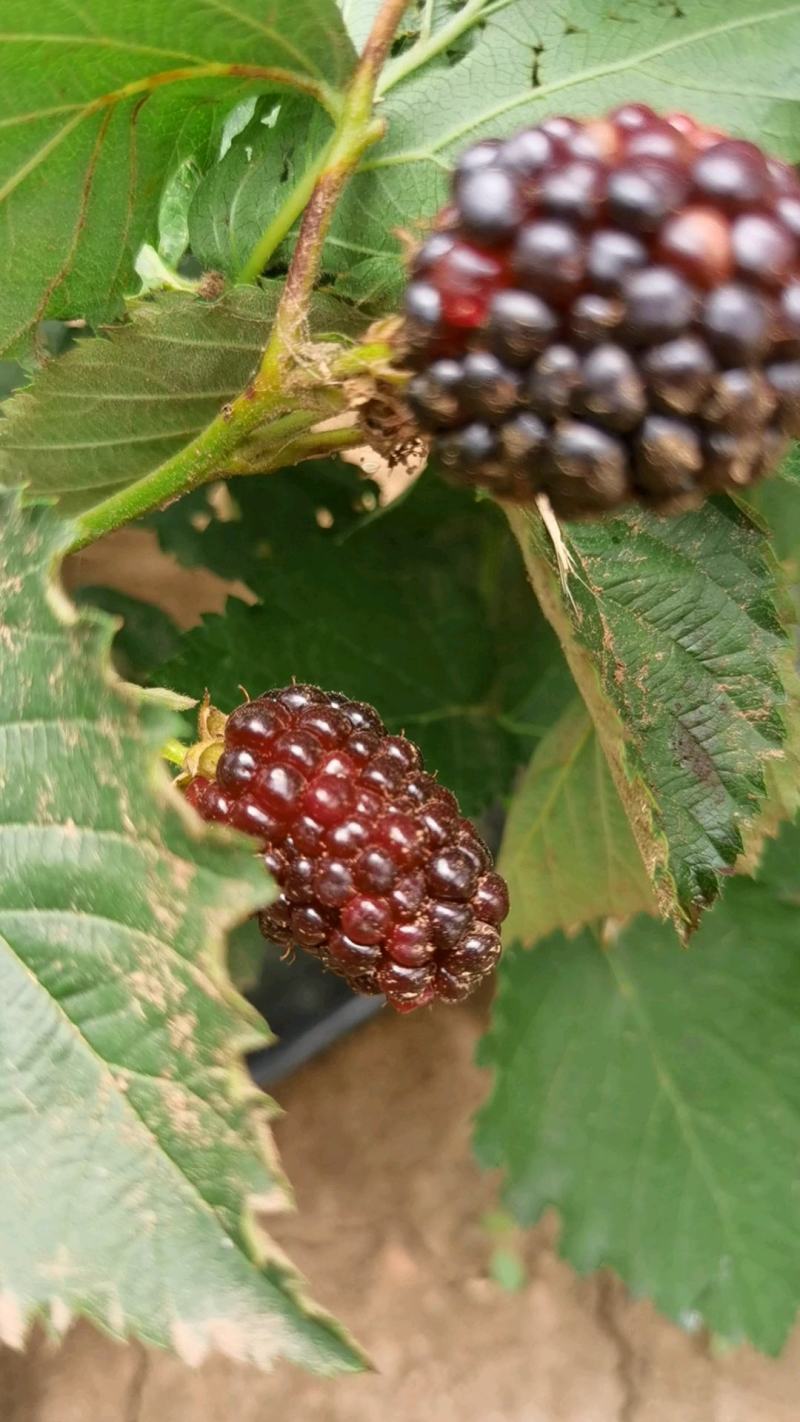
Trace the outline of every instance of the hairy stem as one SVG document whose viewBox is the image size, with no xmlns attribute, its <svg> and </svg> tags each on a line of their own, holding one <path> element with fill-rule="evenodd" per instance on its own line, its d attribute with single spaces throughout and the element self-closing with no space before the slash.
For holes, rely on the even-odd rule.
<svg viewBox="0 0 800 1422">
<path fill-rule="evenodd" d="M 75 552 L 100 537 L 196 488 L 215 477 L 226 468 L 229 458 L 252 432 L 267 420 L 269 412 L 266 400 L 250 398 L 245 391 L 194 439 L 156 469 L 85 512 L 77 519 L 77 536 L 69 551 Z M 275 420 L 277 438 L 283 446 L 288 434 L 303 428 L 308 429 L 331 411 L 316 410 L 294 411 L 292 431 L 288 431 L 284 421 Z M 265 450 L 269 447 L 269 425 L 262 434 Z M 284 413 L 276 400 L 275 414 Z"/>
<path fill-rule="evenodd" d="M 468 0 L 465 5 L 434 33 L 422 26 L 418 41 L 385 65 L 376 89 L 377 97 L 382 97 L 411 73 L 448 48 L 479 19 L 487 4 L 487 0 Z"/>
<path fill-rule="evenodd" d="M 240 284 L 254 282 L 262 272 L 305 208 L 314 190 L 316 184 L 327 163 L 330 145 L 329 143 L 306 169 L 260 238 L 241 270 L 237 279 Z"/>
<path fill-rule="evenodd" d="M 304 331 L 311 292 L 318 275 L 323 248 L 335 207 L 347 181 L 365 150 L 384 134 L 384 123 L 373 116 L 376 86 L 396 29 L 410 0 L 383 0 L 374 21 L 346 95 L 343 112 L 325 156 L 325 160 L 304 213 L 299 234 L 269 342 L 265 351 L 257 382 L 274 385 L 281 367 L 292 355 Z"/>
<path fill-rule="evenodd" d="M 407 0 L 383 0 L 336 118 L 336 128 L 316 171 L 308 173 L 281 221 L 290 225 L 305 203 L 303 219 L 274 322 L 258 372 L 250 384 L 195 439 L 152 472 L 79 516 L 72 551 L 226 472 L 276 468 L 285 463 L 361 442 L 355 429 L 313 433 L 313 426 L 341 410 L 343 402 L 335 380 L 335 369 L 308 375 L 296 357 L 306 337 L 309 303 L 319 270 L 322 249 L 336 202 L 363 152 L 383 134 L 384 124 L 373 116 L 376 84 Z M 253 455 L 241 446 L 258 430 L 258 445 Z M 267 252 L 276 234 L 262 236 L 256 252 Z"/>
</svg>

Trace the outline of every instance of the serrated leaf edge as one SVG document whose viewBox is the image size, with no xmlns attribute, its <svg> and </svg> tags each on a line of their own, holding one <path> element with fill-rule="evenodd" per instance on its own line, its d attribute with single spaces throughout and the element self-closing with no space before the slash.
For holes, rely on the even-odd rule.
<svg viewBox="0 0 800 1422">
<path fill-rule="evenodd" d="M 558 635 L 568 664 L 594 724 L 614 782 L 631 825 L 638 850 L 653 884 L 657 907 L 665 918 L 679 916 L 679 931 L 685 931 L 685 920 L 677 905 L 677 889 L 668 865 L 668 844 L 666 836 L 656 828 L 654 814 L 655 801 L 643 778 L 630 764 L 625 750 L 626 732 L 619 713 L 606 696 L 597 664 L 578 639 L 541 518 L 536 513 L 506 504 L 505 511 L 513 533 L 518 542 L 531 584 L 545 615 Z"/>
<path fill-rule="evenodd" d="M 259 1150 L 276 1186 L 267 1195 L 243 1196 L 241 1225 L 249 1260 L 261 1273 L 273 1273 L 281 1289 L 309 1320 L 320 1325 L 342 1349 L 344 1357 L 327 1365 L 317 1360 L 314 1367 L 321 1374 L 371 1370 L 372 1363 L 340 1324 L 306 1295 L 306 1280 L 264 1228 L 259 1216 L 295 1209 L 293 1192 L 280 1162 L 269 1125 L 282 1111 L 276 1102 L 254 1085 L 245 1065 L 245 1054 L 268 1045 L 274 1040 L 264 1019 L 234 986 L 227 964 L 229 931 L 267 901 L 259 866 L 257 880 L 238 879 L 240 906 L 212 917 L 200 961 L 211 982 L 242 1025 L 228 1040 L 228 1078 L 232 1100 L 240 1102 L 247 1112 Z M 221 827 L 205 825 L 174 787 L 158 752 L 168 736 L 181 726 L 176 716 L 159 705 L 140 701 L 137 692 L 116 673 L 110 651 L 120 619 L 90 606 L 77 606 L 66 593 L 60 578 L 61 566 L 74 537 L 74 524 L 61 521 L 58 538 L 52 539 L 48 579 L 42 592 L 57 621 L 65 627 L 83 625 L 94 629 L 93 649 L 109 692 L 133 708 L 143 732 L 143 753 L 149 757 L 149 784 L 158 807 L 177 814 L 193 838 L 253 849 L 248 837 Z M 61 1340 L 73 1321 L 74 1311 L 56 1295 L 48 1304 L 22 1309 L 15 1295 L 0 1292 L 0 1341 L 17 1350 L 24 1349 L 32 1327 L 39 1322 L 52 1337 Z M 192 1327 L 177 1322 L 171 1331 L 175 1353 L 190 1366 L 199 1366 L 212 1351 L 246 1362 L 224 1325 L 211 1330 L 202 1339 Z M 118 1325 L 88 1309 L 75 1310 L 112 1338 L 126 1342 L 136 1335 L 121 1318 Z M 21 491 L 0 489 L 0 496 L 9 494 L 22 507 Z M 44 507 L 49 502 L 40 499 L 31 502 Z"/>
</svg>

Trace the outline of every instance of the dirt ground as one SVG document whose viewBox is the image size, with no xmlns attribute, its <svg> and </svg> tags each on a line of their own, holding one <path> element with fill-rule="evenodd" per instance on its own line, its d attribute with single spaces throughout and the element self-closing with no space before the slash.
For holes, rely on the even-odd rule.
<svg viewBox="0 0 800 1422">
<path fill-rule="evenodd" d="M 323 1382 L 282 1364 L 269 1376 L 216 1359 L 194 1373 L 169 1356 L 114 1344 L 80 1324 L 57 1352 L 38 1336 L 24 1355 L 0 1350 L 0 1422 L 269 1422 L 525 1422 L 800 1422 L 800 1331 L 777 1363 L 744 1349 L 717 1357 L 705 1336 L 688 1337 L 608 1277 L 579 1280 L 554 1252 L 556 1221 L 547 1221 L 523 1240 L 526 1285 L 516 1294 L 505 1293 L 487 1275 L 491 1243 L 482 1221 L 496 1202 L 497 1180 L 478 1172 L 469 1151 L 470 1117 L 486 1092 L 486 1078 L 472 1063 L 487 1004 L 481 1003 L 402 1019 L 384 1013 L 274 1090 L 287 1115 L 277 1126 L 278 1145 L 296 1193 L 298 1212 L 273 1226 L 276 1238 L 310 1279 L 313 1294 L 348 1326 L 375 1361 L 374 1374 Z M 190 621 L 200 609 L 219 606 L 225 588 L 148 557 L 147 591 Z M 134 593 L 143 568 L 141 535 L 127 534 L 113 547 L 114 583 Z M 73 571 L 83 581 L 110 579 L 94 554 Z"/>
<path fill-rule="evenodd" d="M 275 1090 L 288 1115 L 278 1126 L 279 1145 L 297 1196 L 298 1214 L 282 1219 L 274 1234 L 312 1281 L 314 1294 L 347 1324 L 375 1360 L 375 1374 L 320 1381 L 282 1364 L 269 1376 L 216 1359 L 195 1373 L 168 1356 L 115 1345 L 80 1325 L 57 1352 L 37 1338 L 29 1355 L 0 1354 L 0 1417 L 3 1422 L 253 1422 L 289 1418 L 302 1422 L 590 1422 L 796 1422 L 800 1417 L 800 1333 L 777 1364 L 744 1349 L 715 1359 L 704 1337 L 689 1338 L 607 1277 L 580 1280 L 556 1257 L 553 1221 L 530 1233 L 523 1247 L 528 1280 L 520 1294 L 505 1294 L 487 1275 L 490 1244 L 481 1219 L 494 1202 L 496 1181 L 480 1173 L 469 1157 L 469 1118 L 486 1089 L 472 1062 L 481 1011 L 467 1007 L 401 1020 L 384 1014 Z"/>
</svg>

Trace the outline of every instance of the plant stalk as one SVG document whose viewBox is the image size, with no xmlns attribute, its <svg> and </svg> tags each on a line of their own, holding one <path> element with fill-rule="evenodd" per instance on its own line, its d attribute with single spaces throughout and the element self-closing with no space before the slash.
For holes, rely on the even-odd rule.
<svg viewBox="0 0 800 1422">
<path fill-rule="evenodd" d="M 270 453 L 285 460 L 292 451 L 299 458 L 360 442 L 355 431 L 320 432 L 319 443 L 310 430 L 343 406 L 329 374 L 321 375 L 316 386 L 304 385 L 297 355 L 306 337 L 310 299 L 319 271 L 322 250 L 337 200 L 365 149 L 382 137 L 385 124 L 373 116 L 376 86 L 394 34 L 409 0 L 383 0 L 344 98 L 331 141 L 317 171 L 308 175 L 282 220 L 291 225 L 309 191 L 300 231 L 272 328 L 258 372 L 250 384 L 195 439 L 151 473 L 80 515 L 71 552 L 218 476 L 230 465 L 248 463 L 247 456 L 234 460 L 234 454 L 249 436 L 259 430 L 258 468 L 271 466 Z M 266 252 L 277 231 L 274 220 L 255 251 Z"/>
</svg>

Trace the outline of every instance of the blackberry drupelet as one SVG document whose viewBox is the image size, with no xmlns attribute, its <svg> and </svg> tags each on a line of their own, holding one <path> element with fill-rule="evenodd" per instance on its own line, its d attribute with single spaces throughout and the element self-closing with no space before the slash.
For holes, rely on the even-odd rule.
<svg viewBox="0 0 800 1422">
<path fill-rule="evenodd" d="M 452 199 L 414 259 L 403 333 L 404 357 L 414 370 L 407 395 L 418 423 L 431 433 L 442 470 L 451 481 L 523 503 L 544 492 L 562 517 L 595 516 L 633 500 L 665 512 L 696 505 L 707 493 L 749 485 L 774 468 L 791 436 L 800 435 L 800 180 L 790 166 L 677 112 L 662 118 L 644 104 L 626 104 L 593 122 L 556 117 L 504 140 L 482 140 L 463 153 L 454 170 Z"/>
<path fill-rule="evenodd" d="M 302 946 L 361 993 L 383 993 L 396 1010 L 406 1013 L 437 998 L 451 1003 L 465 998 L 494 968 L 502 951 L 499 927 L 509 909 L 506 884 L 493 870 L 491 855 L 471 823 L 461 817 L 455 797 L 424 770 L 419 749 L 404 737 L 390 735 L 372 707 L 305 685 L 293 685 L 240 705 L 226 720 L 213 779 L 208 778 L 208 759 L 185 787 L 185 796 L 203 818 L 243 830 L 261 840 L 263 861 L 279 887 L 279 898 L 258 916 L 263 936 L 281 946 Z"/>
</svg>

